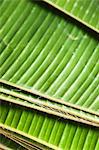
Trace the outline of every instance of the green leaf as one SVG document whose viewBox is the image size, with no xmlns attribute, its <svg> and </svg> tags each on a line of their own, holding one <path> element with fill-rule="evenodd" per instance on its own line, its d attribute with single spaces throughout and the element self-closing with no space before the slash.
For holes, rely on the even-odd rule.
<svg viewBox="0 0 99 150">
<path fill-rule="evenodd" d="M 0 5 L 0 10 L 1 14 L 0 19 L 0 78 L 24 86 L 28 88 L 35 89 L 45 94 L 59 98 L 63 99 L 65 101 L 88 108 L 88 109 L 99 110 L 98 93 L 98 86 L 99 82 L 98 77 L 99 67 L 99 44 L 98 37 L 97 33 L 88 30 L 87 28 L 76 23 L 72 20 L 64 16 L 57 11 L 41 2 L 33 0 L 4 0 Z M 1 114 L 0 121 L 3 125 L 7 124 L 7 128 L 13 129 L 17 131 L 22 131 L 22 134 L 26 133 L 26 136 L 31 135 L 31 138 L 35 137 L 37 141 L 41 141 L 46 145 L 50 145 L 55 148 L 75 150 L 74 149 L 94 150 L 92 149 L 99 150 L 99 129 L 92 128 L 88 126 L 80 125 L 76 123 L 64 121 L 37 112 L 31 111 L 22 107 L 15 107 L 15 105 L 1 104 Z"/>
<path fill-rule="evenodd" d="M 31 93 L 33 91 L 29 90 L 29 93 L 26 88 L 23 88 L 19 86 L 16 87 L 13 83 L 13 85 L 8 82 L 2 82 L 3 87 L 0 88 L 1 95 L 0 98 L 3 101 L 5 101 L 20 105 L 30 108 L 35 109 L 39 111 L 45 112 L 49 114 L 55 115 L 56 116 L 61 117 L 65 119 L 68 119 L 82 123 L 84 123 L 98 127 L 99 125 L 99 113 L 85 109 L 81 107 L 76 107 L 75 105 L 71 105 L 68 103 L 64 103 L 66 104 L 59 103 L 60 100 L 56 99 L 50 99 L 42 97 L 41 94 L 37 95 L 37 92 Z M 12 89 L 7 89 L 6 85 L 8 86 L 9 84 L 9 88 L 11 88 Z M 6 83 L 8 84 L 5 84 Z"/>
<path fill-rule="evenodd" d="M 99 20 L 97 14 L 99 14 L 99 0 L 91 0 L 93 1 L 87 0 L 75 0 L 77 1 L 73 0 L 60 0 L 62 1 L 58 0 L 41 0 L 51 5 L 65 13 L 67 15 L 68 15 L 73 18 L 85 25 L 93 30 L 94 30 L 99 33 Z"/>
<path fill-rule="evenodd" d="M 2 27 L 0 32 L 3 42 L 8 43 L 4 49 L 2 46 L 2 41 L 1 43 L 2 51 L 0 57 L 1 68 L 0 75 L 2 79 L 9 80 L 18 84 L 26 86 L 30 88 L 39 90 L 40 91 L 56 97 L 58 98 L 62 98 L 66 101 L 80 105 L 85 105 L 85 107 L 91 107 L 95 108 L 98 102 L 97 99 L 98 77 L 98 62 L 99 50 L 98 39 L 97 35 L 93 35 L 92 33 L 88 33 L 77 25 L 67 19 L 66 19 L 61 16 L 57 15 L 54 11 L 44 7 L 42 3 L 31 2 L 30 0 L 23 0 L 18 5 L 17 3 L 15 12 L 12 8 L 12 12 L 13 12 L 9 18 L 5 20 L 5 24 Z M 14 12 L 19 13 L 19 5 L 21 10 L 25 2 L 29 8 L 28 8 L 31 12 L 20 26 L 17 30 L 12 30 L 17 28 L 13 26 L 19 21 L 16 19 L 12 27 L 9 27 L 5 37 L 5 28 L 7 28 L 11 16 L 13 19 L 15 16 Z M 19 20 L 24 14 L 26 9 L 24 9 L 18 18 Z M 6 0 L 4 4 L 2 2 L 1 9 L 5 8 Z M 9 7 L 13 5 L 13 1 L 9 1 Z M 4 15 L 1 16 L 1 22 L 4 18 Z M 9 36 L 10 31 L 14 36 Z M 6 14 L 7 9 L 3 14 Z"/>
<path fill-rule="evenodd" d="M 4 135 L 0 135 L 0 148 L 4 148 L 4 150 L 14 150 L 12 149 L 17 150 L 26 150 L 26 149 L 22 147 L 22 146 L 15 142 L 11 140 L 5 136 Z"/>
<path fill-rule="evenodd" d="M 45 147 L 40 144 L 38 146 L 38 143 L 34 142 L 34 141 L 27 138 L 18 134 L 14 133 L 12 133 L 12 132 L 5 129 L 0 128 L 1 137 L 0 142 L 3 144 L 1 145 L 5 145 L 11 147 L 13 149 L 19 150 L 20 148 L 20 150 L 25 149 L 26 150 L 26 149 L 30 150 L 34 149 L 32 150 L 37 150 L 39 148 L 41 150 L 45 149 L 47 147 Z"/>
<path fill-rule="evenodd" d="M 24 108 L 21 106 L 15 106 L 11 104 L 9 106 L 8 103 L 1 103 L 1 108 L 3 105 L 3 110 L 1 115 L 2 121 L 0 118 L 0 126 L 4 128 L 22 135 L 27 137 L 35 141 L 51 148 L 54 149 L 57 149 L 57 147 L 55 148 L 54 145 L 57 146 L 60 148 L 64 149 L 65 147 L 67 148 L 72 146 L 74 148 L 72 148 L 73 150 L 76 145 L 76 139 L 79 137 L 81 141 L 81 145 L 86 147 L 90 142 L 91 138 L 90 137 L 94 135 L 95 137 L 95 139 L 93 143 L 94 149 L 95 147 L 97 139 L 98 141 L 99 136 L 98 132 L 99 130 L 94 128 L 89 128 L 91 127 L 79 124 L 76 124 L 72 122 L 68 122 L 64 120 L 46 115 L 29 109 Z M 6 111 L 8 115 L 5 118 L 4 113 Z M 87 142 L 86 144 L 85 138 L 87 138 Z M 9 120 L 9 116 L 10 118 L 10 123 Z M 82 135 L 81 136 L 81 137 L 78 136 Z M 73 142 L 73 143 L 70 142 L 74 141 Z M 8 109 L 5 108 L 7 107 Z M 44 120 L 45 118 L 45 122 Z"/>
</svg>

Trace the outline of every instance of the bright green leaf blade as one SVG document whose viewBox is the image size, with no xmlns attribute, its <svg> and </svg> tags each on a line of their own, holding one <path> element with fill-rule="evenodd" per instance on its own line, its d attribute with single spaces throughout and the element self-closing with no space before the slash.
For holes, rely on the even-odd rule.
<svg viewBox="0 0 99 150">
<path fill-rule="evenodd" d="M 47 142 L 46 145 L 47 147 L 47 143 L 53 144 L 52 148 L 54 146 L 59 146 L 59 148 L 65 149 L 65 147 L 67 148 L 72 146 L 73 147 L 72 149 L 74 149 L 75 146 L 76 148 L 76 143 L 78 136 L 78 134 L 81 139 L 81 144 L 82 146 L 86 146 L 85 138 L 87 138 L 87 143 L 91 144 L 90 143 L 91 139 L 90 136 L 93 136 L 93 133 L 96 138 L 93 142 L 95 148 L 99 134 L 98 133 L 99 129 L 91 128 L 89 126 L 85 126 L 80 124 L 76 124 L 72 122 L 71 123 L 64 120 L 64 121 L 54 117 L 52 119 L 51 117 L 34 111 L 29 109 L 25 109 L 22 107 L 12 105 L 13 104 L 8 105 L 8 103 L 2 103 L 1 108 L 3 105 L 3 107 L 7 112 L 8 115 L 6 117 L 3 117 L 3 112 L 2 110 L 2 115 L 3 121 L 0 120 L 0 122 L 4 124 L 5 127 L 11 127 L 10 129 L 10 131 L 12 127 L 12 131 L 18 132 L 22 131 L 21 134 L 27 133 L 24 135 L 28 137 L 28 138 L 32 138 L 36 139 L 39 143 L 40 138 L 42 140 L 42 144 L 44 144 L 44 141 Z M 11 120 L 9 124 L 9 116 Z M 9 109 L 8 111 L 6 108 L 7 106 Z M 21 111 L 21 114 L 17 112 Z M 11 116 L 15 115 L 12 118 Z M 15 122 L 17 122 L 17 126 L 16 124 Z M 57 136 L 54 135 L 58 134 L 57 135 Z M 84 137 L 82 135 L 83 133 Z M 10 107 L 12 106 L 12 108 Z M 17 113 L 17 117 L 16 115 Z M 45 118 L 45 122 L 44 120 Z M 78 125 L 78 129 L 77 127 Z M 73 140 L 73 144 L 72 142 Z M 10 116 L 9 115 L 10 113 Z M 54 136 L 56 137 L 53 137 Z M 38 140 L 37 139 L 38 137 Z M 49 146 L 50 148 L 50 145 Z"/>
<path fill-rule="evenodd" d="M 49 4 L 50 4 L 61 11 L 65 13 L 71 17 L 75 19 L 85 25 L 93 30 L 94 30 L 99 33 L 99 14 L 98 16 L 99 12 L 99 0 L 83 0 L 85 1 L 81 0 L 75 0 L 77 1 L 73 0 L 41 0 L 43 1 Z"/>
<path fill-rule="evenodd" d="M 98 71 L 99 67 L 98 66 L 99 48 L 97 36 L 92 34 L 88 34 L 88 33 L 73 23 L 55 14 L 54 9 L 52 12 L 44 7 L 44 9 L 41 3 L 31 2 L 28 0 L 23 0 L 18 6 L 20 6 L 19 9 L 16 5 L 16 9 L 15 13 L 17 14 L 22 7 L 27 3 L 27 7 L 24 11 L 20 13 L 20 17 L 18 19 L 22 20 L 21 16 L 25 16 L 27 14 L 27 10 L 30 10 L 29 16 L 25 17 L 24 23 L 20 24 L 20 28 L 18 28 L 16 33 L 16 26 L 14 26 L 18 20 L 14 22 L 13 26 L 8 29 L 5 36 L 5 31 L 10 23 L 9 24 L 10 17 L 5 23 L 1 30 L 1 37 L 3 38 L 3 42 L 8 43 L 6 47 L 2 47 L 2 52 L 0 56 L 1 69 L 0 74 L 1 78 L 8 80 L 15 83 L 36 89 L 48 94 L 59 98 L 62 97 L 66 101 L 80 105 L 84 105 L 86 107 L 94 108 L 95 110 L 95 106 L 98 102 L 97 99 L 98 92 L 97 92 L 99 80 L 98 79 Z M 90 94 L 95 89 L 94 95 L 92 97 Z M 13 11 L 11 16 L 13 19 L 15 15 Z M 89 96 L 91 96 L 91 101 L 87 100 Z M 13 33 L 13 37 L 8 33 Z M 1 16 L 2 20 L 5 17 Z M 94 105 L 92 104 L 95 99 Z M 32 19 L 34 20 L 32 23 Z"/>
<path fill-rule="evenodd" d="M 69 102 L 90 108 L 96 109 L 97 105 L 97 110 L 99 109 L 98 105 L 97 92 L 99 80 L 98 79 L 99 63 L 98 65 L 99 51 L 98 36 L 91 33 L 67 19 L 60 16 L 57 12 L 52 9 L 47 8 L 41 3 L 35 1 L 25 0 L 19 2 L 15 0 L 15 4 L 12 0 L 4 0 L 0 6 L 0 10 L 2 10 L 1 21 L 0 40 L 1 41 L 0 50 L 0 62 L 1 68 L 0 73 L 0 77 L 6 80 L 9 80 L 18 84 L 26 86 L 29 88 L 33 88 L 53 96 L 60 98 L 60 97 Z M 72 147 L 72 150 L 74 150 L 75 145 L 77 145 L 78 135 L 81 142 L 82 147 L 87 149 L 91 142 L 94 143 L 92 147 L 98 147 L 97 144 L 98 139 L 97 134 L 94 129 L 89 129 L 87 126 L 87 132 L 85 127 L 79 127 L 82 129 L 77 128 L 77 124 L 66 123 L 36 114 L 31 115 L 24 111 L 22 114 L 22 112 L 18 113 L 20 109 L 16 111 L 12 108 L 8 109 L 6 106 L 0 119 L 1 119 L 2 123 L 7 122 L 5 123 L 11 124 L 10 120 L 5 118 L 14 118 L 18 114 L 15 126 L 17 125 L 20 118 L 21 117 L 18 127 L 18 129 L 23 128 L 22 121 L 25 122 L 24 118 L 28 116 L 26 131 L 29 129 L 28 123 L 29 117 L 32 125 L 28 133 L 32 134 L 32 129 L 37 129 L 37 133 L 33 133 L 34 135 L 62 148 L 62 149 L 66 149 Z M 66 93 L 70 94 L 70 99 L 67 99 Z M 91 139 L 95 132 L 95 141 Z M 84 137 L 82 136 L 81 131 L 84 131 Z M 18 19 L 14 20 L 14 19 L 17 14 Z M 52 137 L 57 134 L 59 136 Z M 11 18 L 12 22 L 8 20 Z M 20 14 L 18 13 L 20 9 Z M 70 89 L 74 89 L 73 91 Z M 39 127 L 38 129 L 35 127 Z M 78 145 L 79 148 L 79 142 Z"/>
</svg>

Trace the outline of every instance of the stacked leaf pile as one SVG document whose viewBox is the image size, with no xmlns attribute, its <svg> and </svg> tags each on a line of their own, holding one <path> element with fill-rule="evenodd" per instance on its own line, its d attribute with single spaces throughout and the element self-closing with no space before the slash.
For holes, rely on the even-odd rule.
<svg viewBox="0 0 99 150">
<path fill-rule="evenodd" d="M 99 150 L 99 75 L 99 0 L 76 0 L 78 1 L 70 0 L 40 0 L 42 1 L 34 0 L 0 0 L 0 105 L 0 149 L 9 150 L 9 149 L 18 150 L 38 150 L 36 149 L 45 150 L 51 149 L 56 150 Z"/>
</svg>

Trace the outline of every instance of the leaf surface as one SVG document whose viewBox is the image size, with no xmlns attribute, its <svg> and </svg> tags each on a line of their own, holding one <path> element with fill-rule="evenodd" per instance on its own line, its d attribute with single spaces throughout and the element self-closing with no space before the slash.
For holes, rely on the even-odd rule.
<svg viewBox="0 0 99 150">
<path fill-rule="evenodd" d="M 52 8 L 47 5 L 43 3 L 38 1 L 24 0 L 4 0 L 0 5 L 0 12 L 2 12 L 0 18 L 0 78 L 34 90 L 34 89 L 48 95 L 63 99 L 64 101 L 72 103 L 78 106 L 79 105 L 85 108 L 91 109 L 95 111 L 99 109 L 98 93 L 99 83 L 99 78 L 98 74 L 99 70 L 99 40 L 97 33 L 88 30 L 83 26 L 81 26 L 69 19 L 60 14 Z M 92 128 L 88 126 L 80 125 L 76 123 L 67 122 L 44 115 L 34 112 L 28 111 L 14 105 L 9 105 L 4 102 L 1 106 L 1 113 L 0 122 L 5 125 L 5 124 L 12 129 L 12 127 L 18 131 L 26 132 L 27 136 L 32 134 L 32 137 L 36 137 L 38 141 L 42 138 L 42 141 L 48 144 L 50 143 L 52 147 L 58 147 L 63 150 L 68 149 L 73 150 L 78 149 L 89 150 L 99 150 L 99 129 Z"/>
</svg>

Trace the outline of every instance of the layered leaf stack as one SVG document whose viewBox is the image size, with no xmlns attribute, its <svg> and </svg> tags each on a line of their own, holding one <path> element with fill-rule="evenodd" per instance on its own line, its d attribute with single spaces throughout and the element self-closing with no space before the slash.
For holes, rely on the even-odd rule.
<svg viewBox="0 0 99 150">
<path fill-rule="evenodd" d="M 86 0 L 86 7 L 82 8 L 83 12 L 76 8 L 81 5 L 80 0 L 78 3 L 74 1 L 70 2 L 66 1 L 53 1 L 56 4 L 63 7 L 66 2 L 66 10 L 73 13 L 74 16 L 78 17 L 82 20 L 79 24 L 75 17 L 72 19 L 73 16 L 65 15 L 61 12 L 48 4 L 42 1 L 34 0 L 1 0 L 0 3 L 0 73 L 0 97 L 1 101 L 0 110 L 0 133 L 2 134 L 1 141 L 1 145 L 10 147 L 4 143 L 9 139 L 13 146 L 15 141 L 20 145 L 21 149 L 40 149 L 85 150 L 99 150 L 99 73 L 99 37 L 98 32 L 99 20 L 97 17 L 97 11 L 99 13 L 98 0 L 95 3 L 92 8 L 93 0 L 90 5 Z M 85 121 L 87 116 L 87 121 L 92 120 L 89 124 L 79 120 L 80 124 L 76 119 L 71 119 L 70 120 L 71 114 L 76 118 L 77 118 L 78 113 Z M 43 109 L 41 104 L 37 110 L 36 107 L 38 100 L 41 103 L 45 104 L 52 109 L 50 113 L 47 107 Z M 69 114 L 69 118 L 64 118 L 61 114 L 64 110 Z M 54 109 L 57 107 L 57 109 L 62 111 L 57 115 Z M 83 22 L 83 21 L 87 22 L 88 26 L 87 28 Z M 29 101 L 31 98 L 35 100 L 34 103 Z M 89 13 L 82 14 L 85 9 Z M 92 12 L 94 17 L 91 18 Z M 86 109 L 86 113 L 82 111 Z M 98 124 L 96 126 L 93 122 Z M 23 87 L 26 91 L 22 90 Z M 75 109 L 71 107 L 73 105 Z M 19 89 L 14 87 L 19 87 Z M 15 147 L 11 149 L 15 149 Z"/>
</svg>

